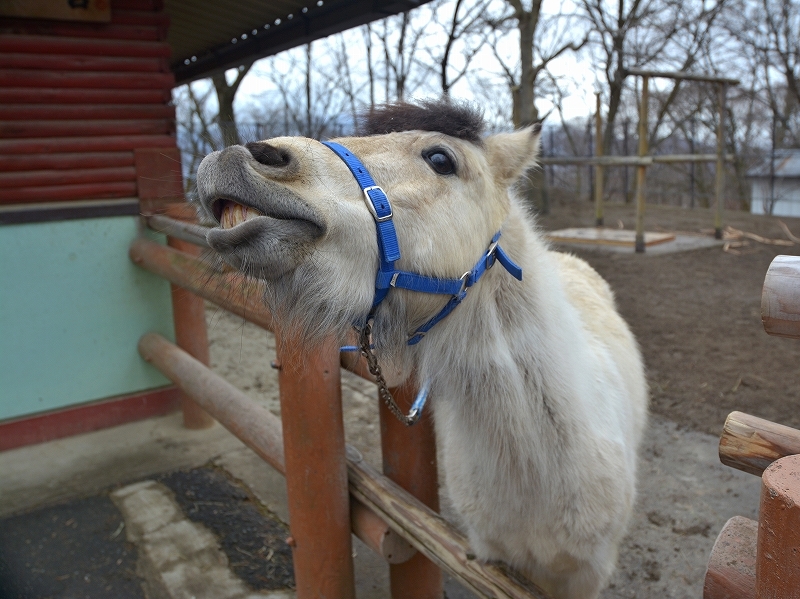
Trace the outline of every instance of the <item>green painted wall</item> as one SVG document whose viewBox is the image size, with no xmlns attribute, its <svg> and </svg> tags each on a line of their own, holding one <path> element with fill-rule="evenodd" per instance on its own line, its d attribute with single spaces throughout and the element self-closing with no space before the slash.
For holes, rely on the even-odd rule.
<svg viewBox="0 0 800 599">
<path fill-rule="evenodd" d="M 156 331 L 174 340 L 169 283 L 130 263 L 127 247 L 139 233 L 138 217 L 114 217 L 46 223 L 0 226 L 0 420 L 162 386 L 170 382 L 139 357 L 136 347 L 138 339 L 145 331 Z"/>
</svg>

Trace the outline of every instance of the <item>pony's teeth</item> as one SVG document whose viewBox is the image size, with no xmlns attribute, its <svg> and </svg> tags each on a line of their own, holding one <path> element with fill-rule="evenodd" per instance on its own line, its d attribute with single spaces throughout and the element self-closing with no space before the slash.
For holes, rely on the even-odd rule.
<svg viewBox="0 0 800 599">
<path fill-rule="evenodd" d="M 223 208 L 220 220 L 221 227 L 225 229 L 234 227 L 242 223 L 264 215 L 259 210 L 230 201 L 226 201 Z"/>
</svg>

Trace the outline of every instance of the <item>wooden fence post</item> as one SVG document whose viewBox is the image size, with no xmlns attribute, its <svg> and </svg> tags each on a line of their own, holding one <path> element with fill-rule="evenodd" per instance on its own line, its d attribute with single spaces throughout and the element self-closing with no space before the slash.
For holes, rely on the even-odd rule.
<svg viewBox="0 0 800 599">
<path fill-rule="evenodd" d="M 276 332 L 277 366 L 279 370 L 280 400 L 291 536 L 288 544 L 292 546 L 297 599 L 354 599 L 355 593 L 348 484 L 340 380 L 339 347 L 330 339 L 306 350 L 294 338 Z"/>
<path fill-rule="evenodd" d="M 756 570 L 756 599 L 800 599 L 800 454 L 782 458 L 772 463 L 762 474 L 762 488 L 759 518 Z"/>
<path fill-rule="evenodd" d="M 437 513 L 439 508 L 436 450 L 433 423 L 429 410 L 411 427 L 404 426 L 389 410 L 382 401 L 380 407 L 381 439 L 384 474 Z M 441 599 L 443 592 L 442 570 L 421 553 L 417 554 L 405 563 L 390 565 L 391 599 Z M 402 386 L 391 390 L 396 402 L 404 412 L 408 411 L 416 396 L 416 386 L 413 379 Z"/>
<path fill-rule="evenodd" d="M 635 252 L 640 253 L 645 252 L 644 226 L 645 199 L 646 166 L 643 164 L 638 164 L 636 174 L 636 198 L 637 202 L 636 223 Z M 649 76 L 646 75 L 642 77 L 642 91 L 639 117 L 638 134 L 639 139 L 638 148 L 638 155 L 641 159 L 646 156 L 648 152 L 648 130 Z"/>
</svg>

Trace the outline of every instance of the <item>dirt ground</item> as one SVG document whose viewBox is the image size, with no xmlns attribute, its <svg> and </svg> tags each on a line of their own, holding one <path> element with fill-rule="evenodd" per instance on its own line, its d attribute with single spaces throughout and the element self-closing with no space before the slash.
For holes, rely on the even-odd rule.
<svg viewBox="0 0 800 599">
<path fill-rule="evenodd" d="M 794 427 L 800 427 L 800 381 L 796 369 L 800 355 L 800 341 L 766 336 L 760 318 L 761 290 L 769 263 L 779 254 L 800 255 L 800 244 L 792 247 L 768 245 L 750 240 L 747 246 L 733 248 L 736 253 L 710 249 L 654 256 L 576 250 L 610 283 L 616 294 L 619 309 L 634 331 L 645 357 L 651 391 L 651 410 L 687 428 L 718 435 L 729 411 L 739 410 Z M 648 207 L 647 230 L 699 232 L 713 228 L 713 214 L 707 210 L 691 210 L 654 206 Z M 787 239 L 776 219 L 729 211 L 724 218 L 725 225 L 771 239 Z M 591 204 L 558 209 L 539 220 L 544 229 L 552 230 L 569 226 L 590 226 L 595 218 Z M 606 225 L 634 228 L 634 206 L 612 206 L 606 209 Z M 800 219 L 781 219 L 795 234 L 800 235 Z"/>
<path fill-rule="evenodd" d="M 620 310 L 639 340 L 645 359 L 651 391 L 651 423 L 642 449 L 639 498 L 629 534 L 621 547 L 618 569 L 602 599 L 645 597 L 698 598 L 702 593 L 702 582 L 711 546 L 725 521 L 735 514 L 756 518 L 760 480 L 720 465 L 716 453 L 717 438 L 728 412 L 736 409 L 800 428 L 800 379 L 795 368 L 800 356 L 800 341 L 768 337 L 760 322 L 760 293 L 769 262 L 778 254 L 800 254 L 800 246 L 782 247 L 750 241 L 727 252 L 720 247 L 679 253 L 655 255 L 574 249 L 607 279 L 615 291 Z M 269 334 L 233 316 L 209 306 L 208 316 L 213 368 L 277 414 L 279 410 L 275 372 L 267 366 L 274 355 L 274 342 Z M 346 437 L 375 465 L 380 465 L 377 406 L 374 385 L 343 372 Z M 713 227 L 713 216 L 708 210 L 688 210 L 648 206 L 647 229 L 700 233 Z M 544 230 L 593 225 L 593 207 L 589 203 L 556 208 L 538 221 Z M 727 212 L 724 224 L 768 238 L 787 239 L 776 219 Z M 609 206 L 606 210 L 607 225 L 634 228 L 633 206 Z M 800 235 L 799 219 L 782 219 L 794 233 Z M 445 514 L 447 510 L 446 492 L 443 488 Z M 373 597 L 384 597 L 377 588 Z"/>
</svg>

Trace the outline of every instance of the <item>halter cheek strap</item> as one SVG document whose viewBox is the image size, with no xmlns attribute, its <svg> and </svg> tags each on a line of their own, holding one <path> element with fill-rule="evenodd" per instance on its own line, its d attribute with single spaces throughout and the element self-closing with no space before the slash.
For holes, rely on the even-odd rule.
<svg viewBox="0 0 800 599">
<path fill-rule="evenodd" d="M 498 245 L 500 231 L 493 236 L 486 251 L 472 269 L 457 279 L 439 278 L 395 269 L 394 264 L 401 257 L 390 203 L 383 189 L 377 185 L 361 161 L 341 145 L 334 142 L 322 142 L 342 159 L 356 179 L 364 194 L 366 203 L 375 222 L 380 256 L 380 262 L 375 284 L 375 292 L 371 314 L 386 296 L 391 288 L 401 288 L 418 292 L 453 296 L 439 313 L 422 325 L 409 337 L 408 346 L 419 342 L 429 330 L 453 311 L 465 298 L 468 290 L 498 261 L 517 280 L 522 280 L 522 271 Z"/>
</svg>

